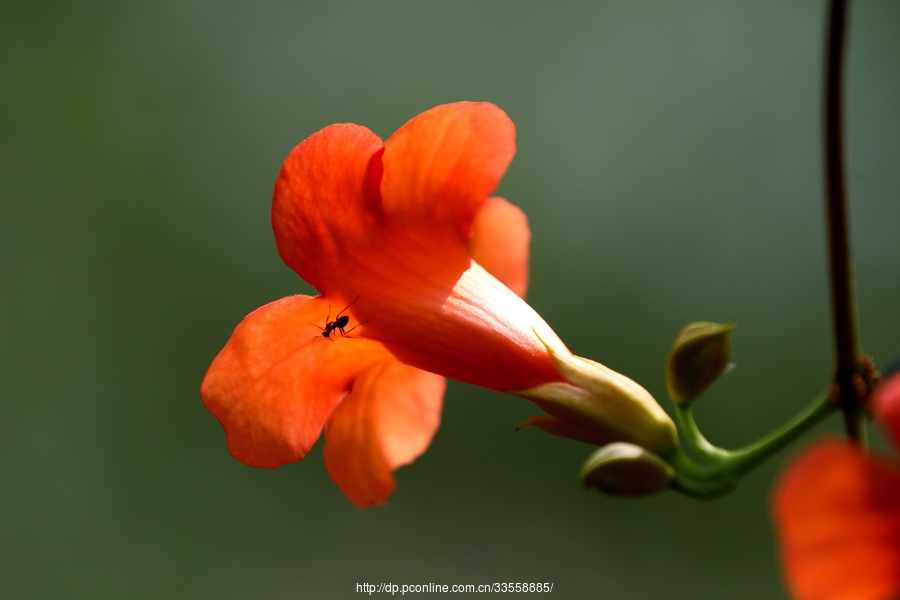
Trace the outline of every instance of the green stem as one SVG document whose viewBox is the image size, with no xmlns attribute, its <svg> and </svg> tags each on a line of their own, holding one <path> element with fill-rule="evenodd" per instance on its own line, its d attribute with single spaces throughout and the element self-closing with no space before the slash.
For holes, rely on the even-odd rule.
<svg viewBox="0 0 900 600">
<path fill-rule="evenodd" d="M 689 404 L 685 405 L 675 404 L 675 418 L 678 429 L 686 446 L 690 449 L 692 453 L 705 462 L 713 463 L 721 460 L 729 455 L 728 451 L 714 445 L 708 441 L 699 429 Z"/>
<path fill-rule="evenodd" d="M 730 452 L 726 459 L 715 470 L 721 470 L 725 472 L 731 477 L 744 475 L 761 463 L 784 448 L 822 420 L 826 416 L 833 412 L 836 408 L 829 394 L 823 394 L 818 397 L 803 411 L 775 431 L 753 444 L 741 449 Z"/>
<path fill-rule="evenodd" d="M 858 379 L 862 363 L 852 262 L 850 255 L 848 204 L 845 175 L 845 149 L 843 120 L 844 56 L 849 0 L 832 0 L 829 15 L 825 65 L 824 114 L 825 154 L 824 158 L 826 185 L 830 290 L 837 361 L 835 380 L 838 389 L 848 437 L 858 442 L 864 442 L 864 410 L 855 383 Z"/>
<path fill-rule="evenodd" d="M 672 489 L 692 498 L 702 500 L 712 500 L 723 496 L 733 491 L 734 486 L 725 484 L 715 483 L 709 484 L 697 483 L 678 474 L 671 485 Z"/>
<path fill-rule="evenodd" d="M 689 406 L 676 406 L 676 416 L 685 446 L 703 462 L 698 463 L 691 459 L 687 452 L 679 448 L 665 457 L 677 473 L 673 488 L 692 497 L 703 498 L 713 498 L 730 492 L 743 476 L 795 440 L 837 408 L 828 394 L 822 394 L 803 411 L 775 431 L 754 443 L 736 451 L 729 451 L 715 446 L 704 438 L 697 427 Z"/>
</svg>

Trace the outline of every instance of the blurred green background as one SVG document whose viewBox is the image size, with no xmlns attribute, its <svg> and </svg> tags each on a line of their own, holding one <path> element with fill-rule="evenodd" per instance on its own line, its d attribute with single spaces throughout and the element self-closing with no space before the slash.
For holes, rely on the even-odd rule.
<svg viewBox="0 0 900 600">
<path fill-rule="evenodd" d="M 749 442 L 803 407 L 828 381 L 833 360 L 824 252 L 819 117 L 824 2 L 268 2 L 249 3 L 182 0 L 152 3 L 4 3 L 0 11 L 0 347 L 0 598 L 350 598 L 361 582 L 426 583 L 554 582 L 554 598 L 784 598 L 767 506 L 775 475 L 789 453 L 754 473 L 729 498 L 703 504 L 671 493 L 635 502 L 582 490 L 575 475 L 589 447 L 514 427 L 539 411 L 523 401 L 455 383 L 449 387 L 442 426 L 427 454 L 400 473 L 389 505 L 360 512 L 328 480 L 318 446 L 305 462 L 271 471 L 251 469 L 229 458 L 221 426 L 200 404 L 197 388 L 208 365 L 243 315 L 273 299 L 309 289 L 278 259 L 268 221 L 271 192 L 282 159 L 303 138 L 333 121 L 365 124 L 383 137 L 426 108 L 454 100 L 490 100 L 506 110 L 518 126 L 518 153 L 498 192 L 527 210 L 533 228 L 531 302 L 573 349 L 638 379 L 666 405 L 663 366 L 669 344 L 683 324 L 696 319 L 735 320 L 735 370 L 698 406 L 698 420 L 712 441 L 731 447 Z M 882 362 L 900 348 L 900 235 L 900 4 L 861 2 L 852 15 L 849 85 L 850 184 L 864 348 Z M 837 418 L 820 430 L 839 430 Z"/>
</svg>

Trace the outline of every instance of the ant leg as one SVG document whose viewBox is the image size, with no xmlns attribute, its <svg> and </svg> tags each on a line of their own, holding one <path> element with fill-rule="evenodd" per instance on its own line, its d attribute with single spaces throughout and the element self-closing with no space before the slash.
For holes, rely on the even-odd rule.
<svg viewBox="0 0 900 600">
<path fill-rule="evenodd" d="M 312 325 L 323 332 L 323 337 L 329 338 L 328 333 L 332 330 L 328 328 L 330 323 L 331 323 L 330 318 L 330 304 L 328 304 L 328 314 L 325 321 L 325 328 L 312 323 L 309 324 Z"/>
<path fill-rule="evenodd" d="M 340 333 L 341 331 L 342 336 L 345 336 L 360 326 L 368 322 L 369 321 L 365 321 L 359 323 L 353 327 L 345 331 L 344 328 L 340 328 Z"/>
</svg>

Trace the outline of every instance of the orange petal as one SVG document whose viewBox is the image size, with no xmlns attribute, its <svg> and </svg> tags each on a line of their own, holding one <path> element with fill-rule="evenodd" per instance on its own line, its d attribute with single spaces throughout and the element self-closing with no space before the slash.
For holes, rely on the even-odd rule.
<svg viewBox="0 0 900 600">
<path fill-rule="evenodd" d="M 528 267 L 530 232 L 525 214 L 522 210 L 499 197 L 490 197 L 483 203 L 476 214 L 468 244 L 470 256 L 490 273 L 518 295 L 524 298 L 527 290 L 529 271 Z"/>
<path fill-rule="evenodd" d="M 438 427 L 445 381 L 442 377 L 407 366 L 395 361 L 374 365 L 360 375 L 354 383 L 352 390 L 336 409 L 326 427 L 325 461 L 331 477 L 350 499 L 361 508 L 385 502 L 395 486 L 393 471 L 400 466 L 410 463 L 425 451 Z"/>
<path fill-rule="evenodd" d="M 781 540 L 781 553 L 787 582 L 794 597 L 804 600 L 881 600 L 900 596 L 900 475 L 849 444 L 834 441 L 820 443 L 806 451 L 783 474 L 775 494 L 774 513 Z"/>
<path fill-rule="evenodd" d="M 433 108 L 411 119 L 387 140 L 382 158 L 384 173 L 381 185 L 383 209 L 388 216 L 415 221 L 424 224 L 452 226 L 458 234 L 458 241 L 463 242 L 469 238 L 471 224 L 478 207 L 496 187 L 515 153 L 515 128 L 508 116 L 495 105 L 488 103 L 459 102 Z"/>
<path fill-rule="evenodd" d="M 367 128 L 350 124 L 337 124 L 325 128 L 303 141 L 288 155 L 277 178 L 273 197 L 272 222 L 278 249 L 283 261 L 309 283 L 322 292 L 343 289 L 345 255 L 357 251 L 366 252 L 373 243 L 372 236 L 380 233 L 377 208 L 377 191 L 370 180 L 369 166 L 372 158 L 383 149 L 381 140 Z"/>
<path fill-rule="evenodd" d="M 378 361 L 394 360 L 378 343 L 359 338 L 329 340 L 324 338 L 314 324 L 324 323 L 328 308 L 325 300 L 298 295 L 273 302 L 254 311 L 239 324 L 225 346 L 213 361 L 201 385 L 201 397 L 205 405 L 220 421 L 225 429 L 229 451 L 236 459 L 255 467 L 273 467 L 301 459 L 317 439 L 326 420 L 351 386 L 356 375 Z"/>
<path fill-rule="evenodd" d="M 885 428 L 893 441 L 895 448 L 900 449 L 900 371 L 887 377 L 875 390 L 872 402 L 873 411 L 878 419 Z"/>
</svg>

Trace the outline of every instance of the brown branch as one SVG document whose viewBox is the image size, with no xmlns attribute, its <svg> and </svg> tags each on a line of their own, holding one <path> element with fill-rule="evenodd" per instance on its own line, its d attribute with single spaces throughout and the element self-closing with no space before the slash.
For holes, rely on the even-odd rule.
<svg viewBox="0 0 900 600">
<path fill-rule="evenodd" d="M 844 414 L 848 437 L 859 441 L 864 434 L 861 422 L 865 392 L 860 396 L 860 378 L 862 366 L 852 261 L 850 256 L 848 204 L 845 175 L 844 108 L 844 53 L 848 16 L 848 0 L 831 0 L 826 47 L 824 124 L 825 138 L 825 159 L 830 287 L 837 361 L 835 382 Z"/>
</svg>

